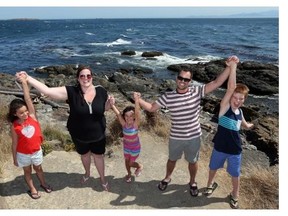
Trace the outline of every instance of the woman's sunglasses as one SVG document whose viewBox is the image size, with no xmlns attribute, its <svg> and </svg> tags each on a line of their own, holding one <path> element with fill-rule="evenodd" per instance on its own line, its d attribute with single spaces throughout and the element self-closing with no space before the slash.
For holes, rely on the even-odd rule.
<svg viewBox="0 0 288 216">
<path fill-rule="evenodd" d="M 83 79 L 87 78 L 86 79 L 90 80 L 92 77 L 92 75 L 91 74 L 83 75 L 83 74 L 78 77 L 83 80 Z"/>
<path fill-rule="evenodd" d="M 177 78 L 179 81 L 190 82 L 192 80 L 190 79 L 179 76 L 177 76 Z"/>
</svg>

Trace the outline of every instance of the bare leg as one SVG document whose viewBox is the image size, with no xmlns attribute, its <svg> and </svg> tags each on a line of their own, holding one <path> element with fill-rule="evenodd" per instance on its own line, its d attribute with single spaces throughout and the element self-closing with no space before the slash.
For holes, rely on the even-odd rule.
<svg viewBox="0 0 288 216">
<path fill-rule="evenodd" d="M 107 182 L 105 180 L 105 170 L 104 159 L 104 155 L 94 154 L 92 153 L 94 160 L 95 165 L 97 170 L 100 177 L 100 179 L 102 184 L 106 184 Z"/>
<path fill-rule="evenodd" d="M 240 178 L 241 177 L 232 177 L 232 183 L 233 189 L 232 194 L 233 198 L 237 199 L 239 195 Z"/>
<path fill-rule="evenodd" d="M 209 175 L 207 184 L 207 188 L 208 186 L 209 188 L 214 180 L 214 178 L 216 174 L 217 170 L 211 170 L 210 168 L 209 173 Z"/>
<path fill-rule="evenodd" d="M 40 182 L 41 185 L 46 186 L 47 186 L 44 178 L 44 173 L 41 165 L 36 166 L 34 165 L 33 164 L 33 169 L 35 170 L 37 177 Z"/>
<path fill-rule="evenodd" d="M 198 163 L 196 162 L 194 163 L 189 163 L 188 167 L 190 175 L 190 183 L 191 185 L 196 182 L 195 181 L 195 180 L 198 169 Z"/>
<path fill-rule="evenodd" d="M 90 177 L 90 173 L 91 159 L 91 152 L 89 152 L 83 155 L 81 155 L 81 160 L 85 170 L 85 177 Z"/>
<path fill-rule="evenodd" d="M 130 162 L 129 166 L 137 169 L 140 168 L 140 169 L 143 168 L 143 165 L 137 162 L 133 161 L 134 162 Z"/>
<path fill-rule="evenodd" d="M 33 193 L 37 193 L 37 189 L 34 186 L 32 178 L 32 168 L 30 164 L 29 166 L 23 167 L 24 173 L 24 177 L 27 184 L 32 194 Z"/>
<path fill-rule="evenodd" d="M 136 168 L 135 172 L 135 176 L 138 177 L 140 176 L 142 171 L 144 167 L 143 165 L 135 161 L 130 161 L 130 162 L 129 166 L 132 167 Z"/>
<path fill-rule="evenodd" d="M 178 161 L 171 161 L 169 158 L 166 165 L 166 173 L 165 180 L 170 180 L 171 178 L 171 176 L 176 165 L 176 162 Z"/>
<path fill-rule="evenodd" d="M 130 161 L 127 159 L 125 159 L 125 165 L 128 175 L 128 177 L 131 177 L 131 170 Z"/>
</svg>

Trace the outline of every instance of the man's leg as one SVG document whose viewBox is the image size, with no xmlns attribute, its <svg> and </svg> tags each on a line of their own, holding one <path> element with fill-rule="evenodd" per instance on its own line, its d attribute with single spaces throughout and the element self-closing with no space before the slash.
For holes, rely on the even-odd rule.
<svg viewBox="0 0 288 216">
<path fill-rule="evenodd" d="M 170 181 L 171 177 L 171 176 L 176 165 L 176 162 L 178 161 L 171 161 L 169 158 L 166 165 L 166 172 L 165 181 L 168 181 L 166 182 Z"/>
<path fill-rule="evenodd" d="M 195 180 L 198 169 L 198 163 L 196 162 L 194 163 L 189 163 L 188 167 L 190 176 L 190 183 L 191 185 L 196 182 Z"/>
</svg>

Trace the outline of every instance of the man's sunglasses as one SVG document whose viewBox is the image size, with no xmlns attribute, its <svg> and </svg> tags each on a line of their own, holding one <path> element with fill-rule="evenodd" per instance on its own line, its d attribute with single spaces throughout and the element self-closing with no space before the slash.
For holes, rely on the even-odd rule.
<svg viewBox="0 0 288 216">
<path fill-rule="evenodd" d="M 179 81 L 190 82 L 192 80 L 190 79 L 179 76 L 177 76 L 177 78 Z"/>
</svg>

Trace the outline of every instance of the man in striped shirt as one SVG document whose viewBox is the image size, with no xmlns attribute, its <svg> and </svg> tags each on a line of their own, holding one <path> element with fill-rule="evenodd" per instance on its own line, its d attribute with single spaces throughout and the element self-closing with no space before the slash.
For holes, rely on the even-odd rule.
<svg viewBox="0 0 288 216">
<path fill-rule="evenodd" d="M 201 142 L 200 139 L 202 133 L 199 120 L 200 110 L 200 102 L 202 97 L 220 87 L 228 77 L 230 73 L 230 66 L 227 65 L 223 72 L 214 80 L 207 84 L 199 85 L 191 85 L 193 74 L 189 69 L 182 69 L 178 74 L 176 80 L 177 87 L 175 90 L 165 93 L 154 102 L 152 104 L 147 102 L 142 99 L 139 100 L 140 105 L 146 110 L 153 113 L 162 107 L 169 109 L 171 117 L 171 127 L 169 141 L 169 158 L 166 165 L 166 176 L 158 185 L 159 190 L 164 191 L 167 187 L 171 180 L 172 173 L 176 165 L 177 160 L 181 158 L 184 152 L 185 158 L 189 162 L 188 170 L 189 168 L 190 179 L 189 183 L 190 193 L 193 196 L 198 196 L 198 189 L 196 181 L 195 181 L 198 168 L 199 151 Z M 236 56 L 232 56 L 227 59 L 227 61 L 234 61 L 239 62 L 239 60 Z"/>
</svg>

